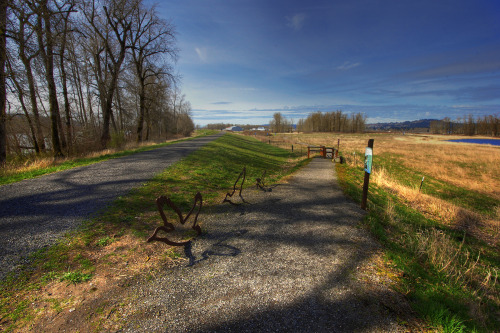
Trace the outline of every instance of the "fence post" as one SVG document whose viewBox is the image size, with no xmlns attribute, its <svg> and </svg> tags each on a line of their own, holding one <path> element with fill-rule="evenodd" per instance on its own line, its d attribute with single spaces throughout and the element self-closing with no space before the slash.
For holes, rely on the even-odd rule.
<svg viewBox="0 0 500 333">
<path fill-rule="evenodd" d="M 293 144 L 292 144 L 291 148 L 292 152 L 294 151 Z"/>
<path fill-rule="evenodd" d="M 365 173 L 363 187 L 363 193 L 361 205 L 361 209 L 366 210 L 367 198 L 368 191 L 369 185 L 369 180 L 371 171 L 367 165 L 368 168 L 365 168 Z M 374 139 L 369 139 L 368 144 L 368 148 L 373 149 L 373 147 Z M 367 157 L 365 154 L 365 159 L 366 161 Z"/>
</svg>

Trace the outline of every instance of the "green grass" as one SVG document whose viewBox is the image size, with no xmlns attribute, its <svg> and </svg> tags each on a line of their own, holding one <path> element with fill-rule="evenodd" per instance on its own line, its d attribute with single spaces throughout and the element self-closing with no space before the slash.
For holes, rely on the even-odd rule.
<svg viewBox="0 0 500 333">
<path fill-rule="evenodd" d="M 442 332 L 491 332 L 500 330 L 499 314 L 500 308 L 491 298 L 500 294 L 500 283 L 489 283 L 487 293 L 475 279 L 466 278 L 465 271 L 479 255 L 478 264 L 471 269 L 479 276 L 487 276 L 487 269 L 498 269 L 500 265 L 500 258 L 497 250 L 491 246 L 480 241 L 469 235 L 464 236 L 464 232 L 442 225 L 436 221 L 427 218 L 417 211 L 407 206 L 397 196 L 372 182 L 369 189 L 368 204 L 368 213 L 363 222 L 364 226 L 383 244 L 387 258 L 402 274 L 403 278 L 395 284 L 395 288 L 406 295 L 414 309 L 435 329 Z M 429 179 L 426 189 L 427 193 L 466 208 L 472 208 L 477 212 L 484 212 L 485 204 L 492 199 L 476 193 L 472 193 L 435 179 Z M 345 164 L 337 164 L 337 173 L 345 193 L 357 201 L 361 201 L 364 172 L 361 167 L 350 167 Z M 398 156 L 377 156 L 377 166 L 382 166 L 398 177 L 397 181 L 408 186 L 414 185 L 422 175 L 416 175 L 400 163 L 396 163 Z M 436 236 L 435 243 L 438 247 L 438 253 L 451 252 L 450 266 L 443 268 L 432 261 L 429 252 L 424 252 L 423 241 L 432 241 L 432 235 Z M 463 198 L 455 199 L 446 197 L 447 190 L 462 194 Z"/>
<path fill-rule="evenodd" d="M 59 279 L 62 283 L 62 281 L 67 281 L 76 284 L 89 281 L 92 277 L 92 274 L 79 272 L 80 271 L 76 271 L 74 272 L 68 272 L 62 275 Z"/>
<path fill-rule="evenodd" d="M 169 196 L 184 212 L 192 206 L 194 194 L 199 191 L 203 197 L 203 210 L 222 204 L 221 196 L 231 189 L 239 173 L 246 166 L 247 174 L 245 188 L 254 187 L 256 178 L 266 171 L 266 184 L 271 184 L 294 171 L 307 161 L 296 159 L 297 155 L 285 150 L 268 145 L 251 138 L 235 135 L 224 135 L 170 167 L 143 186 L 131 191 L 128 195 L 120 197 L 105 211 L 92 220 L 85 222 L 78 231 L 73 231 L 55 245 L 36 252 L 31 257 L 31 264 L 26 265 L 18 274 L 11 274 L 0 283 L 0 319 L 15 311 L 19 315 L 9 317 L 11 328 L 22 324 L 18 318 L 29 316 L 36 310 L 23 306 L 25 300 L 40 297 L 41 287 L 53 281 L 66 281 L 72 284 L 84 283 L 92 278 L 98 264 L 107 262 L 110 255 L 102 257 L 99 262 L 85 257 L 84 253 L 88 250 L 104 250 L 106 246 L 126 235 L 131 235 L 145 241 L 156 227 L 162 224 L 154 200 L 161 195 Z M 166 248 L 164 256 L 171 259 L 177 259 L 181 255 L 177 251 Z M 210 225 L 202 225 L 203 230 L 210 230 Z M 137 249 L 132 247 L 129 252 L 134 253 Z M 62 303 L 57 300 L 58 311 Z"/>
<path fill-rule="evenodd" d="M 108 245 L 112 242 L 112 238 L 108 236 L 104 236 L 106 237 L 100 238 L 101 239 L 97 240 L 96 245 L 99 246 L 103 247 Z"/>
</svg>

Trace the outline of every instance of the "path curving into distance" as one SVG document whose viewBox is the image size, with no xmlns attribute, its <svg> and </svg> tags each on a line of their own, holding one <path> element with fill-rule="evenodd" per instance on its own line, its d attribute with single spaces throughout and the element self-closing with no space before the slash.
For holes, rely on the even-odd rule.
<svg viewBox="0 0 500 333">
<path fill-rule="evenodd" d="M 208 143 L 222 135 L 218 134 L 180 142 L 160 148 L 98 163 L 59 172 L 37 178 L 0 186 L 0 279 L 22 262 L 22 258 L 43 247 L 50 245 L 67 232 L 76 228 L 83 221 L 92 217 L 95 213 L 104 208 L 118 197 L 127 193 L 132 189 L 140 186 L 171 165 Z"/>
</svg>

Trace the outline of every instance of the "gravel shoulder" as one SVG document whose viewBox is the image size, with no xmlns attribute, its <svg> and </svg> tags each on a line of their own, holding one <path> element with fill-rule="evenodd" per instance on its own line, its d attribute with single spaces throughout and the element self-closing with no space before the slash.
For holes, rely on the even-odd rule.
<svg viewBox="0 0 500 333">
<path fill-rule="evenodd" d="M 22 262 L 30 253 L 52 244 L 63 235 L 79 226 L 83 221 L 90 218 L 104 208 L 119 196 L 127 193 L 133 188 L 138 187 L 166 168 L 221 135 L 214 135 L 181 142 L 160 148 L 102 162 L 16 183 L 0 186 L 0 279 Z"/>
<path fill-rule="evenodd" d="M 132 303 L 132 310 L 126 315 L 125 326 L 120 332 L 278 332 L 404 332 L 409 330 L 403 323 L 410 311 L 403 297 L 387 288 L 388 281 L 369 270 L 381 250 L 364 229 L 357 227 L 364 213 L 357 205 L 345 198 L 337 183 L 331 160 L 315 159 L 287 181 L 273 187 L 271 192 L 249 189 L 243 191 L 243 196 L 248 203 L 237 207 L 222 203 L 213 212 L 201 214 L 199 220 L 208 233 L 184 247 L 185 264 L 174 268 L 161 269 L 146 281 L 138 281 L 128 296 Z"/>
</svg>

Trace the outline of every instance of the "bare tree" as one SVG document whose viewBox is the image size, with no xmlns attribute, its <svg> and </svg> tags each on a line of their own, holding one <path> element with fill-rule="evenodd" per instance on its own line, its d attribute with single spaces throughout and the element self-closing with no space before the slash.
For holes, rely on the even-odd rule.
<svg viewBox="0 0 500 333">
<path fill-rule="evenodd" d="M 125 59 L 127 50 L 131 47 L 128 37 L 133 24 L 132 19 L 138 9 L 139 4 L 139 0 L 93 0 L 89 2 L 83 2 L 82 10 L 87 23 L 86 35 L 90 39 L 93 59 L 94 63 L 94 69 L 99 92 L 103 122 L 102 126 L 101 145 L 105 149 L 110 139 L 110 124 L 112 117 L 112 108 L 113 98 L 118 85 L 118 80 L 121 69 Z"/>
<path fill-rule="evenodd" d="M 273 118 L 270 123 L 270 127 L 271 131 L 276 133 L 280 133 L 284 132 L 286 122 L 284 116 L 279 112 L 277 112 L 273 114 Z"/>
<path fill-rule="evenodd" d="M 33 20 L 35 16 L 34 14 L 23 1 L 17 1 L 12 7 L 13 13 L 16 17 L 18 24 L 18 30 L 11 32 L 11 38 L 17 46 L 18 50 L 17 54 L 24 67 L 24 73 L 20 76 L 25 76 L 28 84 L 29 98 L 31 106 L 31 111 L 33 115 L 33 119 L 36 141 L 33 142 L 37 153 L 45 150 L 45 140 L 42 129 L 41 124 L 37 99 L 36 80 L 33 71 L 32 64 L 33 62 L 39 54 L 38 47 L 34 39 L 35 35 L 34 24 Z"/>
<path fill-rule="evenodd" d="M 175 34 L 174 27 L 170 24 L 160 19 L 157 14 L 154 7 L 149 10 L 140 5 L 135 13 L 132 27 L 130 30 L 130 39 L 132 59 L 139 86 L 139 109 L 137 121 L 137 142 L 142 141 L 142 133 L 144 120 L 146 109 L 146 86 L 150 84 L 154 84 L 157 82 L 151 77 L 158 76 L 167 76 L 173 80 L 172 70 L 166 60 L 176 60 L 177 54 L 177 50 L 175 46 Z"/>
<path fill-rule="evenodd" d="M 39 1 L 28 4 L 37 16 L 35 31 L 36 32 L 39 46 L 39 53 L 42 59 L 44 65 L 45 75 L 49 97 L 51 132 L 52 146 L 55 157 L 62 157 L 63 155 L 59 132 L 60 115 L 56 84 L 54 75 L 55 37 L 52 28 L 54 18 L 56 14 L 56 10 L 49 5 L 48 0 L 39 0 Z"/>
<path fill-rule="evenodd" d="M 138 141 L 156 135 L 164 137 L 173 133 L 187 133 L 191 131 L 190 105 L 178 87 L 172 89 L 178 79 L 172 74 L 177 55 L 174 26 L 170 23 L 160 19 L 154 7 L 148 7 L 143 0 L 5 0 L 1 3 L 2 43 L 0 50 L 2 70 L 0 128 L 0 164 L 5 162 L 7 151 L 7 130 L 12 143 L 13 151 L 22 155 L 30 144 L 16 136 L 27 134 L 36 152 L 45 150 L 44 126 L 48 120 L 53 151 L 56 157 L 92 149 L 98 146 L 106 148 L 113 130 L 130 140 L 136 132 Z M 12 106 L 12 111 L 19 110 L 11 125 L 7 105 Z M 5 60 L 8 55 L 9 61 L 7 69 Z"/>
<path fill-rule="evenodd" d="M 64 103 L 64 109 L 67 141 L 66 144 L 68 150 L 71 150 L 72 140 L 71 110 L 68 93 L 68 82 L 66 68 L 67 59 L 65 54 L 67 49 L 68 36 L 70 32 L 70 16 L 76 5 L 74 0 L 68 0 L 60 4 L 56 3 L 57 8 L 60 13 L 60 20 L 57 28 L 60 33 L 59 38 L 59 62 L 58 64 L 61 77 L 61 81 Z"/>
</svg>

